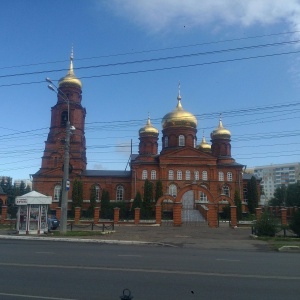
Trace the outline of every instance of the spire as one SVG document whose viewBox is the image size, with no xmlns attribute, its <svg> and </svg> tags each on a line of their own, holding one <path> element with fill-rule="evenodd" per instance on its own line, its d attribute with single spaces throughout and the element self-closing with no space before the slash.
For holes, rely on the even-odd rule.
<svg viewBox="0 0 300 300">
<path fill-rule="evenodd" d="M 181 99 L 180 88 L 181 88 L 180 81 L 178 83 L 178 94 L 177 99 L 178 101 L 177 108 L 182 109 Z"/>
<path fill-rule="evenodd" d="M 74 72 L 73 63 L 74 56 L 73 45 L 72 47 L 70 57 L 70 65 L 69 70 L 66 76 L 65 76 L 59 80 L 59 87 L 61 87 L 64 85 L 70 85 L 75 86 L 81 89 L 82 88 L 82 84 L 80 80 L 75 76 Z"/>
</svg>

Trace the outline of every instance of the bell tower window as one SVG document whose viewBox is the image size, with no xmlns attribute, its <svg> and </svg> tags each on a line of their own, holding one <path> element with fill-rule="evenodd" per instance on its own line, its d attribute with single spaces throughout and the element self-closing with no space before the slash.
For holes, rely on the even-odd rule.
<svg viewBox="0 0 300 300">
<path fill-rule="evenodd" d="M 61 115 L 61 125 L 62 127 L 66 127 L 66 126 L 68 119 L 68 113 L 67 111 L 63 111 Z"/>
<path fill-rule="evenodd" d="M 185 139 L 184 135 L 179 135 L 179 146 L 185 146 Z"/>
</svg>

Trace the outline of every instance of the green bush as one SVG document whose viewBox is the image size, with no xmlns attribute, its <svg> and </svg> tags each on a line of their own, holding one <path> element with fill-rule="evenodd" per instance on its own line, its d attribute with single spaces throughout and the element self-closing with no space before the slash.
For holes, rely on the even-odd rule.
<svg viewBox="0 0 300 300">
<path fill-rule="evenodd" d="M 274 237 L 276 233 L 278 230 L 279 224 L 277 220 L 268 212 L 263 212 L 260 218 L 260 219 L 256 221 L 255 226 L 256 234 L 259 236 L 265 236 Z"/>
<path fill-rule="evenodd" d="M 291 221 L 289 226 L 292 231 L 296 234 L 297 234 L 298 237 L 300 237 L 300 211 L 298 208 L 298 211 L 293 214 Z"/>
</svg>

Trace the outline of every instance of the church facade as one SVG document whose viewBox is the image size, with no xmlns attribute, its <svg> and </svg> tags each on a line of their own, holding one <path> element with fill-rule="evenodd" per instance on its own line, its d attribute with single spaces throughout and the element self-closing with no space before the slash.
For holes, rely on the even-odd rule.
<svg viewBox="0 0 300 300">
<path fill-rule="evenodd" d="M 137 192 L 143 193 L 144 185 L 146 178 L 154 184 L 161 180 L 164 196 L 158 201 L 162 203 L 167 202 L 181 203 L 181 207 L 192 205 L 192 209 L 211 204 L 227 203 L 234 206 L 234 195 L 237 190 L 240 194 L 241 200 L 246 203 L 245 188 L 247 184 L 247 179 L 242 177 L 244 165 L 237 163 L 231 155 L 231 132 L 224 127 L 220 119 L 215 129 L 211 133 L 211 144 L 207 143 L 204 137 L 198 145 L 197 140 L 197 119 L 193 114 L 184 110 L 179 90 L 177 98 L 174 102 L 175 108 L 164 116 L 162 120 L 162 149 L 158 149 L 159 132 L 151 123 L 150 117 L 139 131 L 139 153 L 131 155 L 129 171 L 99 170 L 87 170 L 85 131 L 85 121 L 86 111 L 82 104 L 82 82 L 74 75 L 73 64 L 73 57 L 71 56 L 70 68 L 66 76 L 59 80 L 58 87 L 57 102 L 51 109 L 51 121 L 40 168 L 32 177 L 34 190 L 53 197 L 52 210 L 59 205 L 64 158 L 66 131 L 66 124 L 68 117 L 68 104 L 70 124 L 76 127 L 70 138 L 70 163 L 69 168 L 71 184 L 69 194 L 69 207 L 72 200 L 72 183 L 77 177 L 83 184 L 84 207 L 88 207 L 92 187 L 96 187 L 96 198 L 100 201 L 102 189 L 108 191 L 111 201 L 119 201 L 132 202 Z M 191 196 L 186 204 L 184 195 L 188 192 Z M 69 101 L 64 100 L 67 96 Z"/>
</svg>

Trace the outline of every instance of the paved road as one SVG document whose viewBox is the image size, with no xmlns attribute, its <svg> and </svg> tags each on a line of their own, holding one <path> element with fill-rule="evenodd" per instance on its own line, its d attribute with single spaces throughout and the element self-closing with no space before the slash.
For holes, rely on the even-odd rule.
<svg viewBox="0 0 300 300">
<path fill-rule="evenodd" d="M 75 300 L 94 299 L 111 300 L 118 299 L 124 288 L 130 288 L 135 300 L 166 299 L 225 299 L 235 300 L 270 299 L 274 300 L 291 299 L 299 299 L 300 287 L 300 262 L 298 254 L 267 251 L 258 251 L 235 249 L 203 249 L 186 246 L 177 247 L 126 245 L 112 245 L 97 243 L 74 243 L 33 240 L 1 240 L 0 255 L 0 270 L 3 278 L 0 282 L 0 298 L 5 300 L 12 299 L 46 299 Z"/>
</svg>

